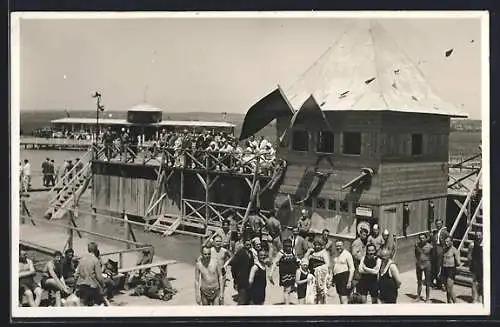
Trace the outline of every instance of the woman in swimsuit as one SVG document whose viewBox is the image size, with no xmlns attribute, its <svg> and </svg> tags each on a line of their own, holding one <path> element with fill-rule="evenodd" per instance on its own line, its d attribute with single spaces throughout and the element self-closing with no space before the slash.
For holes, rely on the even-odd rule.
<svg viewBox="0 0 500 327">
<path fill-rule="evenodd" d="M 250 293 L 250 298 L 251 304 L 256 305 L 263 305 L 265 301 L 266 293 L 267 280 L 266 273 L 265 261 L 267 258 L 267 253 L 261 249 L 258 253 L 258 259 L 251 268 L 249 277 Z"/>
<path fill-rule="evenodd" d="M 383 303 L 396 303 L 398 295 L 398 290 L 401 284 L 399 272 L 394 262 L 390 259 L 391 255 L 390 251 L 386 249 L 383 249 L 380 255 L 382 260 L 379 275 L 378 287 L 379 289 L 379 300 Z"/>
<path fill-rule="evenodd" d="M 270 270 L 269 277 L 269 281 L 274 286 L 273 275 L 276 266 L 279 266 L 279 285 L 283 288 L 283 292 L 284 304 L 290 304 L 290 295 L 292 292 L 292 288 L 295 284 L 295 280 L 297 271 L 297 259 L 292 250 L 292 242 L 289 238 L 283 241 L 283 249 L 279 251 L 276 257 Z"/>
<path fill-rule="evenodd" d="M 296 283 L 298 303 L 301 304 L 305 304 L 306 295 L 307 291 L 307 287 L 309 272 L 309 261 L 305 259 L 301 259 L 300 266 L 297 270 L 295 279 Z"/>
<path fill-rule="evenodd" d="M 330 264 L 330 256 L 324 247 L 321 241 L 315 240 L 313 243 L 313 248 L 307 251 L 305 257 L 309 262 L 309 269 L 316 279 L 316 297 L 315 304 L 326 304 L 326 297 L 328 289 L 327 283 Z"/>
</svg>

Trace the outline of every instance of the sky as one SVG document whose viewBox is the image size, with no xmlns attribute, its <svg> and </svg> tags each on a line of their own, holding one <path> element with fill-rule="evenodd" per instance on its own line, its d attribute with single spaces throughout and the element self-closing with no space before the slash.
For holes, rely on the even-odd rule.
<svg viewBox="0 0 500 327">
<path fill-rule="evenodd" d="M 21 19 L 20 30 L 21 110 L 95 110 L 95 100 L 90 95 L 96 91 L 102 92 L 102 102 L 107 110 L 123 111 L 135 105 L 146 102 L 169 112 L 226 112 L 245 113 L 250 106 L 279 85 L 285 90 L 339 38 L 342 31 L 354 19 L 324 18 L 201 18 L 99 19 L 30 19 Z M 481 118 L 481 27 L 479 18 L 428 19 L 399 19 L 377 19 L 380 23 L 414 62 L 418 64 L 425 78 L 438 95 L 475 119 Z M 446 59 L 444 52 L 452 47 L 454 53 Z"/>
</svg>

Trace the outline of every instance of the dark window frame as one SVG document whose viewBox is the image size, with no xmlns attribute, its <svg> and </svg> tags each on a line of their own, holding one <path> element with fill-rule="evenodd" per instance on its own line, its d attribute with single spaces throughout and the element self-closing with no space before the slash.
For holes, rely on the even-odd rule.
<svg viewBox="0 0 500 327">
<path fill-rule="evenodd" d="M 315 205 L 316 209 L 325 210 L 327 210 L 327 199 L 323 198 L 316 198 L 316 202 Z M 321 206 L 320 204 L 321 202 Z"/>
<path fill-rule="evenodd" d="M 362 145 L 362 133 L 360 132 L 343 132 L 342 135 L 342 154 L 346 155 L 359 156 L 361 155 Z M 351 151 L 351 147 L 353 147 L 355 142 L 356 144 L 356 148 L 359 150 L 355 151 Z M 359 142 L 357 139 L 353 141 L 350 137 L 355 137 L 353 136 L 359 137 Z M 357 143 L 359 143 L 359 147 L 358 145 Z"/>
<path fill-rule="evenodd" d="M 337 211 L 337 201 L 332 199 L 329 199 L 328 201 L 327 210 L 332 211 Z"/>
<path fill-rule="evenodd" d="M 349 213 L 349 202 L 347 201 L 340 201 L 339 208 L 339 212 L 344 213 Z"/>
<path fill-rule="evenodd" d="M 309 152 L 310 148 L 309 140 L 310 138 L 309 132 L 306 130 L 294 130 L 292 131 L 291 150 L 299 152 Z M 306 138 L 305 149 L 297 149 L 296 146 L 296 134 L 299 133 L 303 133 Z"/>
<path fill-rule="evenodd" d="M 316 152 L 318 153 L 322 153 L 331 154 L 335 153 L 335 135 L 333 132 L 329 131 L 320 131 L 318 132 L 317 133 L 317 137 Z M 326 147 L 322 141 L 322 137 L 323 135 L 327 135 L 331 136 L 331 144 L 330 146 L 327 150 Z M 323 145 L 323 148 L 320 147 Z"/>
<path fill-rule="evenodd" d="M 423 155 L 424 142 L 423 141 L 423 134 L 421 133 L 412 133 L 411 136 L 411 146 L 410 150 L 411 152 L 411 156 L 418 156 Z"/>
</svg>

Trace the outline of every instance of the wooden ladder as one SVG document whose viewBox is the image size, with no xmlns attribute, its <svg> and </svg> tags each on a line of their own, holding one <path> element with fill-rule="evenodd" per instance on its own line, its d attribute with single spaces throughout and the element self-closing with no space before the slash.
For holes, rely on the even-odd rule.
<svg viewBox="0 0 500 327">
<path fill-rule="evenodd" d="M 450 233 L 454 243 L 460 254 L 460 260 L 463 265 L 457 269 L 456 283 L 465 286 L 471 286 L 472 280 L 472 276 L 469 267 L 468 257 L 470 244 L 473 242 L 475 233 L 478 231 L 483 231 L 483 198 L 478 199 L 477 204 L 473 203 L 479 189 L 479 187 L 482 174 L 482 170 L 480 170 L 477 176 L 473 186 L 470 190 L 465 200 L 461 205 L 460 211 L 455 220 Z M 456 236 L 457 227 L 463 218 L 467 219 L 465 232 L 461 236 L 457 237 Z M 471 212 L 467 212 L 470 208 Z"/>
<path fill-rule="evenodd" d="M 75 174 L 57 193 L 53 199 L 49 201 L 50 206 L 45 213 L 44 217 L 50 220 L 57 219 L 61 219 L 67 211 L 67 207 L 72 203 L 77 203 L 79 198 L 88 187 L 92 178 L 91 167 L 91 162 L 88 162 L 80 171 L 73 173 Z M 64 178 L 67 178 L 66 174 Z"/>
</svg>

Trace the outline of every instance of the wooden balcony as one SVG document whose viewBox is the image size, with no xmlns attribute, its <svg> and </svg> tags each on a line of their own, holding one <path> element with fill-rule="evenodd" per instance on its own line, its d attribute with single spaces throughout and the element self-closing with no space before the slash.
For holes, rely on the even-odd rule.
<svg viewBox="0 0 500 327">
<path fill-rule="evenodd" d="M 136 146 L 121 146 L 114 144 L 110 146 L 98 145 L 94 145 L 94 160 L 115 162 L 122 162 L 127 164 L 160 166 L 163 165 L 168 169 L 178 169 L 196 171 L 198 172 L 215 171 L 222 174 L 241 175 L 253 175 L 257 169 L 258 176 L 272 176 L 274 171 L 284 163 L 273 156 L 266 154 L 260 154 L 217 151 L 211 151 L 192 149 L 178 149 L 167 147 L 161 148 L 157 146 L 142 147 Z"/>
</svg>

